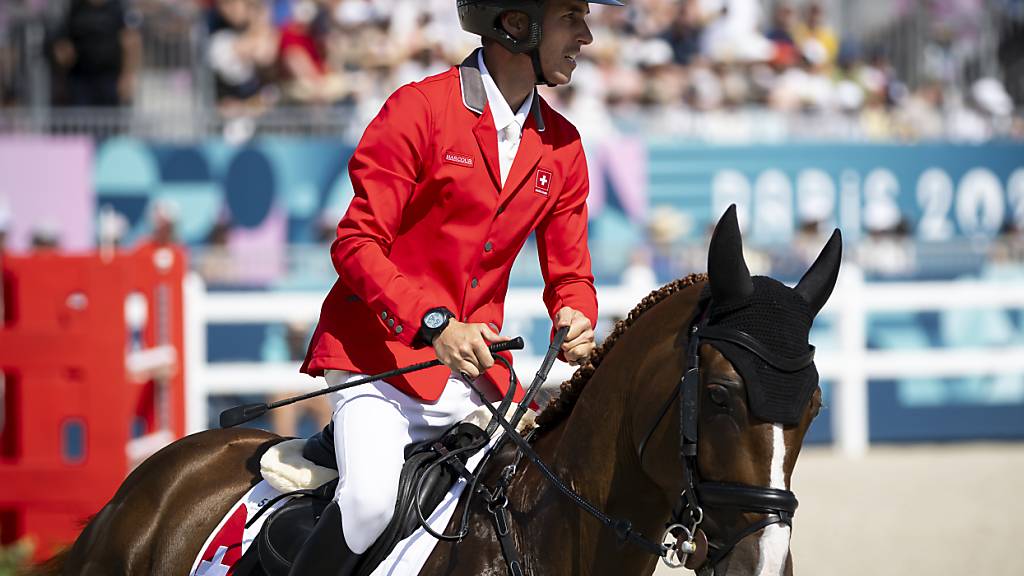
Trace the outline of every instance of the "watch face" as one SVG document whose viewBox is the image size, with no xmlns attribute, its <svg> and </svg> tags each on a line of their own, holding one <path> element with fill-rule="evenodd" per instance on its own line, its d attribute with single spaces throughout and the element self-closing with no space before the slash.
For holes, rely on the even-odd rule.
<svg viewBox="0 0 1024 576">
<path fill-rule="evenodd" d="M 443 324 L 445 317 L 441 312 L 434 311 L 429 313 L 424 319 L 424 324 L 427 328 L 431 329 L 435 329 L 439 327 Z"/>
</svg>

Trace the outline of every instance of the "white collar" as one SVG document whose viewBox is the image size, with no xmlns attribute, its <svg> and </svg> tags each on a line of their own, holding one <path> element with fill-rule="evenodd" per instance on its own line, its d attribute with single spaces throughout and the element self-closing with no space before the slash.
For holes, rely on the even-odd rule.
<svg viewBox="0 0 1024 576">
<path fill-rule="evenodd" d="M 514 122 L 518 124 L 520 132 L 524 126 L 529 113 L 532 108 L 535 89 L 530 94 L 520 107 L 517 113 L 513 113 L 506 99 L 497 86 L 486 67 L 482 49 L 478 53 L 478 63 L 481 76 L 496 129 L 500 132 Z"/>
</svg>

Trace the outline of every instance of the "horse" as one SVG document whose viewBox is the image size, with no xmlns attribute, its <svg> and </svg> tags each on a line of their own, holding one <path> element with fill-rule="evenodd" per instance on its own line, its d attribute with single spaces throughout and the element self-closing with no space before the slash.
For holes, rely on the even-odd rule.
<svg viewBox="0 0 1024 576">
<path fill-rule="evenodd" d="M 622 519 L 623 530 L 611 530 L 559 491 L 538 467 L 522 461 L 507 485 L 508 528 L 525 574 L 651 575 L 659 557 L 625 536 L 660 537 L 672 523 L 669 539 L 693 544 L 680 558 L 701 576 L 791 575 L 794 567 L 789 545 L 796 500 L 788 488 L 806 431 L 821 407 L 821 393 L 807 336 L 812 321 L 833 291 L 842 257 L 838 229 L 794 289 L 767 277 L 751 276 L 743 259 L 739 226 L 732 206 L 718 222 L 709 248 L 708 273 L 677 279 L 646 296 L 587 359 L 540 414 L 530 441 L 535 453 L 566 486 L 609 516 Z M 259 458 L 283 438 L 255 429 L 206 430 L 176 441 L 147 459 L 129 475 L 108 504 L 89 522 L 73 545 L 44 568 L 46 574 L 186 575 L 205 539 L 244 493 L 260 481 Z M 487 506 L 465 490 L 451 524 L 469 507 L 469 532 L 459 543 L 439 541 L 420 574 L 453 576 L 509 573 Z M 514 460 L 514 449 L 499 454 L 481 474 L 482 483 L 494 483 Z"/>
</svg>

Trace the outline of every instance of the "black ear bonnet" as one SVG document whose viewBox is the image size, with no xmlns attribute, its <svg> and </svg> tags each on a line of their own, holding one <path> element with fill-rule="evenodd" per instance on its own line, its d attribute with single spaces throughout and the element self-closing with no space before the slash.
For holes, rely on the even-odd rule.
<svg viewBox="0 0 1024 576">
<path fill-rule="evenodd" d="M 756 417 L 764 421 L 789 425 L 798 424 L 805 407 L 818 385 L 819 376 L 813 362 L 794 371 L 786 362 L 805 357 L 814 350 L 807 340 L 816 312 L 804 298 L 794 290 L 771 278 L 760 276 L 752 276 L 753 291 L 748 297 L 723 303 L 712 302 L 707 328 L 721 327 L 742 332 L 750 336 L 765 354 L 758 354 L 738 344 L 705 336 L 701 339 L 719 350 L 743 378 L 747 392 L 749 408 Z M 705 287 L 701 305 L 706 307 L 711 299 L 710 285 Z"/>
</svg>

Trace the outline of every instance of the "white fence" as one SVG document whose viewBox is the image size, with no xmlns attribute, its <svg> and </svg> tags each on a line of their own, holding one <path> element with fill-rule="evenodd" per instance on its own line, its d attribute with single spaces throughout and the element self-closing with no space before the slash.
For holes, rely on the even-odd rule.
<svg viewBox="0 0 1024 576">
<path fill-rule="evenodd" d="M 833 432 L 837 449 L 847 456 L 858 457 L 868 449 L 868 380 L 913 377 L 953 377 L 971 375 L 1024 374 L 1024 346 L 974 349 L 872 350 L 867 349 L 867 319 L 869 312 L 884 311 L 912 312 L 966 309 L 1024 309 L 1024 283 L 990 282 L 928 282 L 869 284 L 855 265 L 846 263 L 834 294 L 822 314 L 835 315 L 839 347 L 820 350 L 816 362 L 822 378 L 835 381 Z M 206 427 L 208 396 L 222 394 L 289 392 L 315 389 L 320 383 L 298 372 L 298 363 L 207 363 L 206 358 L 206 331 L 207 325 L 315 321 L 324 295 L 312 293 L 207 292 L 200 279 L 193 275 L 186 282 L 187 427 L 192 432 Z M 502 332 L 514 336 L 527 320 L 547 317 L 539 290 L 511 290 L 506 300 L 506 322 Z M 599 287 L 598 292 L 602 317 L 624 316 L 649 290 L 623 287 Z M 527 350 L 516 355 L 518 370 L 528 380 L 539 366 L 541 350 Z M 571 367 L 557 362 L 547 384 L 559 383 L 572 373 Z"/>
</svg>

